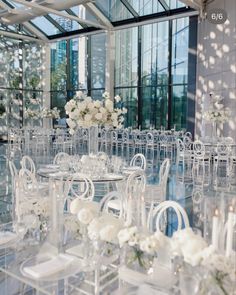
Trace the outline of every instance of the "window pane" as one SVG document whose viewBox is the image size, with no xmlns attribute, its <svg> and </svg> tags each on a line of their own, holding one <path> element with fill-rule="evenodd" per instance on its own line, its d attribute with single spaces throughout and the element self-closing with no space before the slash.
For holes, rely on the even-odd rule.
<svg viewBox="0 0 236 295">
<path fill-rule="evenodd" d="M 189 18 L 183 18 L 179 19 L 173 20 L 173 26 L 172 47 L 172 74 L 173 84 L 180 84 L 187 83 L 188 65 L 188 52 L 189 30 Z"/>
<path fill-rule="evenodd" d="M 172 111 L 171 126 L 173 129 L 174 125 L 176 125 L 176 129 L 179 130 L 182 128 L 186 128 L 187 102 L 187 85 L 182 85 L 180 86 L 173 86 L 172 95 Z"/>
<path fill-rule="evenodd" d="M 105 73 L 106 55 L 106 51 L 105 46 L 106 38 L 105 34 L 99 34 L 91 36 L 91 76 L 92 88 L 105 88 Z"/>
<path fill-rule="evenodd" d="M 169 83 L 168 82 L 168 22 L 161 22 L 156 24 L 148 25 L 142 27 L 142 55 L 141 53 L 142 59 L 142 84 L 146 86 L 151 85 L 155 86 Z"/>
<path fill-rule="evenodd" d="M 95 16 L 90 13 L 83 5 L 77 5 L 79 6 L 75 6 L 70 9 L 78 16 L 78 17 L 98 23 L 98 21 Z"/>
<path fill-rule="evenodd" d="M 55 20 L 63 29 L 69 32 L 72 31 L 77 30 L 82 28 L 79 24 L 78 22 L 72 20 L 59 16 L 51 14 L 48 15 Z M 68 13 L 65 11 L 61 11 L 64 12 L 66 14 Z"/>
<path fill-rule="evenodd" d="M 52 107 L 57 107 L 60 111 L 60 115 L 62 118 L 67 116 L 66 115 L 65 112 L 64 107 L 66 103 L 66 99 L 67 95 L 66 92 L 60 92 L 56 91 L 51 93 L 51 101 Z"/>
<path fill-rule="evenodd" d="M 167 85 L 162 87 L 146 87 L 142 88 L 142 127 L 143 129 L 147 129 L 151 127 L 159 128 L 162 126 L 167 127 L 167 114 L 168 102 L 167 98 L 168 94 L 168 89 Z"/>
<path fill-rule="evenodd" d="M 138 47 L 138 28 L 134 28 L 130 29 L 127 29 L 116 32 L 115 41 L 116 46 L 115 47 L 115 87 L 133 86 L 137 86 L 137 77 L 138 61 L 137 57 L 138 55 L 137 51 Z"/>
<path fill-rule="evenodd" d="M 54 44 L 52 45 L 51 50 L 51 89 L 54 90 L 65 90 L 66 88 L 67 73 L 66 72 L 67 61 L 66 56 L 66 41 L 61 41 Z"/>
<path fill-rule="evenodd" d="M 133 16 L 122 3 L 120 0 L 96 0 L 96 4 L 107 17 L 112 21 L 117 21 L 130 18 L 133 18 Z"/>
<path fill-rule="evenodd" d="M 124 126 L 127 127 L 132 127 L 137 128 L 138 126 L 138 107 L 137 92 L 137 88 L 124 88 L 120 89 L 115 89 L 115 94 L 117 94 L 121 96 L 123 103 L 124 101 L 124 106 L 126 107 L 128 111 L 126 115 L 125 116 Z"/>
<path fill-rule="evenodd" d="M 160 12 L 164 11 L 164 9 L 161 5 L 157 0 L 145 0 L 141 1 L 133 0 L 126 0 L 134 9 L 140 16 L 147 15 L 154 13 Z"/>
<path fill-rule="evenodd" d="M 52 35 L 60 33 L 60 31 L 49 21 L 44 17 L 42 16 L 40 17 L 36 17 L 36 18 L 31 20 L 32 23 L 39 29 L 47 35 Z"/>
<path fill-rule="evenodd" d="M 95 100 L 103 100 L 102 94 L 105 92 L 105 89 L 101 89 L 99 90 L 92 90 L 91 93 L 91 97 Z"/>
</svg>

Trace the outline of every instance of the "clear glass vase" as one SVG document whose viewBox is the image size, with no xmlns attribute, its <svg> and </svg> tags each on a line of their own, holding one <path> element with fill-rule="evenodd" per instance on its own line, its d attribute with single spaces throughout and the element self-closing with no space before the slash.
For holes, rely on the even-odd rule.
<svg viewBox="0 0 236 295">
<path fill-rule="evenodd" d="M 217 126 L 218 128 L 217 123 L 216 121 L 213 121 L 212 126 L 212 137 L 214 142 L 217 142 Z"/>
<path fill-rule="evenodd" d="M 88 154 L 96 154 L 94 155 L 98 154 L 98 125 L 94 125 L 89 128 L 89 135 L 88 150 Z"/>
<path fill-rule="evenodd" d="M 126 265 L 129 268 L 138 272 L 148 274 L 153 265 L 154 256 L 152 255 L 150 255 L 142 251 L 138 248 L 134 246 L 135 247 L 126 246 L 128 247 L 124 247 L 122 255 L 123 260 L 122 263 Z"/>
</svg>

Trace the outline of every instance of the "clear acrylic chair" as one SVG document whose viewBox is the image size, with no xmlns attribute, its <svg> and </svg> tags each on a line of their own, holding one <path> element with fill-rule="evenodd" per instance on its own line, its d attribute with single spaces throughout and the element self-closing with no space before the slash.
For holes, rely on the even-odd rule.
<svg viewBox="0 0 236 295">
<path fill-rule="evenodd" d="M 211 170 L 211 160 L 210 155 L 205 152 L 205 148 L 204 144 L 200 141 L 198 140 L 193 143 L 193 150 L 194 156 L 192 169 L 192 173 L 194 184 L 199 185 L 208 185 L 210 184 Z"/>
<path fill-rule="evenodd" d="M 139 153 L 135 155 L 134 155 L 130 162 L 130 167 L 138 167 L 144 170 L 146 170 L 147 162 L 146 164 L 146 159 L 144 155 L 140 153 Z"/>
</svg>

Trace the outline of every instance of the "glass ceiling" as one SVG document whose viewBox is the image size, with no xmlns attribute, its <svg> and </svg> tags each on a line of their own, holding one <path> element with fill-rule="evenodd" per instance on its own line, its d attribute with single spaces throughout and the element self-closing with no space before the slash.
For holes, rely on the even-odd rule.
<svg viewBox="0 0 236 295">
<path fill-rule="evenodd" d="M 137 24 L 143 20 L 154 18 L 161 17 L 172 14 L 192 10 L 191 8 L 187 7 L 179 0 L 113 0 L 77 1 L 83 3 L 76 6 L 73 5 L 76 1 L 68 0 L 59 7 L 56 1 L 53 3 L 43 0 L 0 0 L 0 31 L 6 31 L 38 37 L 43 34 L 48 39 L 56 39 L 62 37 L 99 30 L 103 30 L 109 28 L 136 22 Z M 22 23 L 25 25 L 19 25 L 16 23 Z"/>
</svg>

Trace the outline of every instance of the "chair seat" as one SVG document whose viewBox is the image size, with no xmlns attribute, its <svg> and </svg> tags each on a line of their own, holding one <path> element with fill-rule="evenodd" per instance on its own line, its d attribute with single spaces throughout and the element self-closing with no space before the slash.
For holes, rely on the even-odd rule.
<svg viewBox="0 0 236 295">
<path fill-rule="evenodd" d="M 121 204 L 119 200 L 117 199 L 113 199 L 115 200 L 111 200 L 107 203 L 107 207 L 115 210 L 121 210 Z"/>
</svg>

